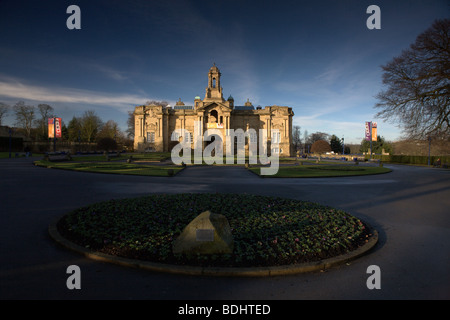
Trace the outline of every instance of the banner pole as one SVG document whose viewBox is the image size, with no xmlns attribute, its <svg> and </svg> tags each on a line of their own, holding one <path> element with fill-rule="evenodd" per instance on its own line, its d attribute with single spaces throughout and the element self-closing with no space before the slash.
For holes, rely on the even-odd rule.
<svg viewBox="0 0 450 320">
<path fill-rule="evenodd" d="M 54 149 L 53 147 L 55 154 L 56 152 L 56 117 L 54 117 L 53 120 L 54 137 Z"/>
</svg>

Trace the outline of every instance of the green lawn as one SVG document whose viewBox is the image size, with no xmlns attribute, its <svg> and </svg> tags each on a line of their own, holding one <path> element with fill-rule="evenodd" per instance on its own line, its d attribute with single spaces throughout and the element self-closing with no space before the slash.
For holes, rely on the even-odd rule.
<svg viewBox="0 0 450 320">
<path fill-rule="evenodd" d="M 115 156 L 114 154 L 109 154 L 110 161 L 114 161 L 127 159 L 132 155 L 133 160 L 159 162 L 170 158 L 170 153 L 166 152 L 162 153 L 153 152 L 155 153 L 143 153 L 123 154 L 119 154 L 119 156 Z M 82 162 L 105 161 L 106 159 L 105 155 L 100 154 L 98 155 L 71 155 L 73 161 Z"/>
<path fill-rule="evenodd" d="M 280 166 L 277 174 L 264 176 L 262 177 L 269 177 L 282 178 L 289 177 L 296 178 L 325 177 L 352 176 L 386 173 L 392 171 L 387 168 L 375 166 L 338 165 L 296 165 L 294 166 Z M 261 170 L 258 166 L 248 169 L 259 175 Z"/>
<path fill-rule="evenodd" d="M 166 165 L 159 162 L 171 159 L 171 153 L 165 152 L 146 153 L 121 154 L 117 156 L 110 155 L 109 160 L 103 155 L 72 155 L 72 161 L 53 162 L 44 160 L 36 161 L 35 165 L 53 168 L 89 172 L 157 176 L 172 176 L 179 172 L 183 167 L 170 164 Z M 291 158 L 280 158 L 280 166 L 277 174 L 263 177 L 291 177 L 295 178 L 306 177 L 325 177 L 350 176 L 374 174 L 390 172 L 391 170 L 383 167 L 362 165 L 355 165 L 351 163 L 339 164 L 324 161 L 317 163 L 312 160 L 303 160 L 301 165 L 295 165 L 295 159 Z M 260 173 L 260 166 L 255 166 L 251 165 L 250 170 L 259 175 Z M 132 156 L 133 162 L 129 163 L 124 161 Z M 243 164 L 237 164 L 237 158 L 235 157 L 233 165 L 239 165 L 243 166 Z M 0 156 L 7 157 L 9 153 L 0 153 Z M 226 164 L 226 158 L 224 157 L 224 164 Z"/>
<path fill-rule="evenodd" d="M 130 155 L 136 160 L 157 161 L 161 161 L 166 160 L 171 158 L 171 153 L 169 152 L 151 152 L 147 153 L 136 153 L 124 155 L 128 158 Z"/>
<path fill-rule="evenodd" d="M 132 163 L 116 162 L 103 162 L 99 161 L 95 162 L 78 162 L 72 161 L 54 162 L 41 160 L 35 162 L 35 165 L 51 168 L 70 170 L 88 172 L 107 173 L 122 174 L 137 175 L 160 176 L 169 176 L 174 175 L 180 171 L 182 167 L 159 165 L 141 165 Z"/>
<path fill-rule="evenodd" d="M 9 152 L 0 152 L 0 159 L 9 158 Z M 15 158 L 16 153 L 19 153 L 20 155 L 20 157 L 25 157 L 25 153 L 23 152 L 13 152 L 15 151 L 11 152 L 11 158 Z M 32 155 L 33 157 L 40 156 L 44 156 L 43 154 L 39 154 L 33 153 Z"/>
</svg>

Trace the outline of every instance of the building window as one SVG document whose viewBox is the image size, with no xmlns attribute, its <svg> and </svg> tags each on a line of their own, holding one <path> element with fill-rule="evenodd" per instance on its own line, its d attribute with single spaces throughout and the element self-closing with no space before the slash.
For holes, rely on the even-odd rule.
<svg viewBox="0 0 450 320">
<path fill-rule="evenodd" d="M 280 143 L 281 141 L 281 137 L 280 132 L 272 132 L 272 141 L 270 142 L 275 143 Z"/>
<path fill-rule="evenodd" d="M 257 143 L 257 136 L 256 132 L 250 132 L 250 142 L 253 143 Z"/>
<path fill-rule="evenodd" d="M 279 154 L 280 153 L 280 149 L 278 148 L 272 148 L 272 154 Z"/>
<path fill-rule="evenodd" d="M 148 132 L 147 135 L 147 142 L 151 143 L 155 142 L 155 132 Z"/>
<path fill-rule="evenodd" d="M 175 132 L 174 130 L 171 136 L 171 140 L 174 141 L 179 141 L 180 136 L 178 131 L 175 130 Z"/>
<path fill-rule="evenodd" d="M 184 141 L 187 143 L 192 143 L 193 141 L 192 133 L 190 132 L 186 132 L 186 136 L 184 137 Z"/>
</svg>

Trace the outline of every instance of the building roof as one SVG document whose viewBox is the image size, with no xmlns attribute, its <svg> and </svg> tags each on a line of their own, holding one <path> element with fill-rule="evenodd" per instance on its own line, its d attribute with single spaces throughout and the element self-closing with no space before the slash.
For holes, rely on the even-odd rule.
<svg viewBox="0 0 450 320">
<path fill-rule="evenodd" d="M 254 110 L 254 107 L 252 106 L 235 106 L 234 109 L 236 110 L 240 110 L 244 111 L 249 110 Z"/>
<path fill-rule="evenodd" d="M 195 108 L 193 106 L 177 105 L 176 105 L 172 108 L 175 110 L 190 110 Z"/>
</svg>

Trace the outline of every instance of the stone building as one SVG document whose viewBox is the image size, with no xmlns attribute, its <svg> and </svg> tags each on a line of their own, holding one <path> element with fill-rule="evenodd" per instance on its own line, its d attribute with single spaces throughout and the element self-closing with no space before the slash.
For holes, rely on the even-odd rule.
<svg viewBox="0 0 450 320">
<path fill-rule="evenodd" d="M 260 139 L 261 128 L 267 136 L 269 154 L 277 153 L 281 156 L 293 156 L 292 135 L 292 122 L 294 114 L 291 107 L 279 106 L 254 107 L 248 99 L 243 106 L 236 106 L 231 94 L 226 101 L 223 97 L 223 89 L 221 85 L 221 73 L 215 64 L 208 71 L 208 83 L 204 99 L 196 96 L 192 105 L 187 105 L 179 99 L 175 106 L 146 105 L 138 106 L 134 110 L 135 128 L 134 149 L 140 151 L 144 150 L 169 152 L 179 141 L 172 141 L 172 133 L 177 129 L 183 129 L 189 132 L 185 137 L 175 137 L 192 144 L 192 150 L 197 135 L 203 135 L 206 129 L 218 129 L 222 137 L 226 137 L 229 133 L 234 131 L 229 129 L 241 129 L 245 132 L 253 132 L 244 137 L 246 150 L 248 150 L 249 138 L 254 142 Z M 194 127 L 196 120 L 198 125 L 196 134 Z M 273 148 L 271 142 L 276 143 L 277 147 Z M 202 142 L 204 148 L 208 142 Z M 223 148 L 225 155 L 225 140 Z"/>
</svg>

